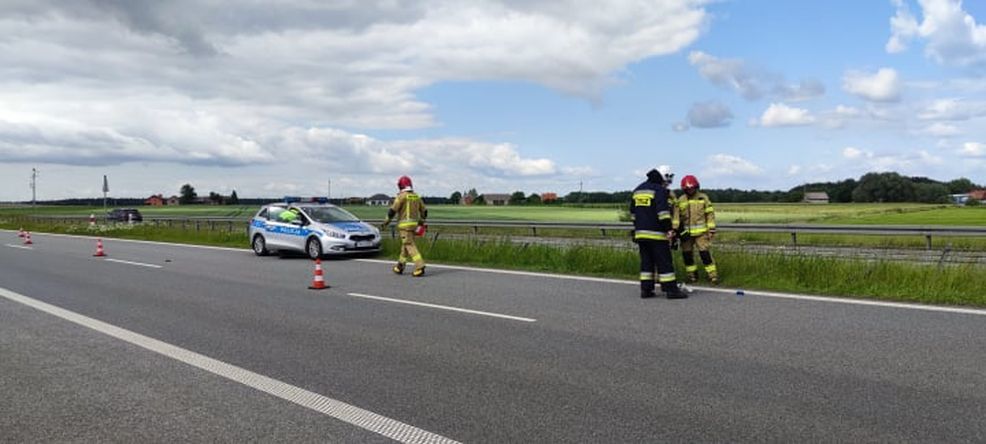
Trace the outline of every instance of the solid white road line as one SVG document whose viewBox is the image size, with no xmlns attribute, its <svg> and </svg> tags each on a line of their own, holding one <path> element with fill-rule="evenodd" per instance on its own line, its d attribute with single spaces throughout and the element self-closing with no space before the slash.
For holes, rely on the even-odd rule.
<svg viewBox="0 0 986 444">
<path fill-rule="evenodd" d="M 29 250 L 33 250 L 33 248 L 28 246 L 19 245 L 9 244 L 5 244 L 5 246 L 13 248 Z"/>
<path fill-rule="evenodd" d="M 375 413 L 250 371 L 98 320 L 1 288 L 0 296 L 15 302 L 23 304 L 82 326 L 138 346 L 288 401 L 397 441 L 407 443 L 457 443 L 450 439 Z"/>
<path fill-rule="evenodd" d="M 164 268 L 159 265 L 136 262 L 116 259 L 110 258 L 103 259 L 106 261 L 124 264 L 154 268 Z"/>
<path fill-rule="evenodd" d="M 357 293 L 348 293 L 348 295 L 355 297 L 412 305 L 459 312 L 492 317 L 519 321 L 526 322 L 536 322 L 536 319 L 513 316 L 495 313 L 466 309 L 455 307 L 432 304 L 412 301 L 375 296 Z"/>
<path fill-rule="evenodd" d="M 745 295 L 809 301 L 876 306 L 927 311 L 979 315 L 986 315 L 986 310 L 965 308 L 889 302 L 869 300 L 841 298 L 751 290 L 746 290 Z M 430 268 L 448 269 L 510 275 L 536 277 L 627 285 L 640 285 L 638 281 L 567 275 L 508 270 L 434 264 L 428 264 Z M 134 240 L 114 239 L 115 242 L 143 243 L 148 244 L 242 252 L 248 252 L 252 250 L 229 248 Z M 695 290 L 728 294 L 734 294 L 736 290 L 723 288 L 690 286 Z M 371 263 L 392 264 L 393 261 L 373 259 L 354 259 L 358 261 Z M 91 238 L 87 236 L 80 236 L 40 233 L 45 236 L 80 238 Z M 14 230 L 1 230 L 0 231 L 17 232 Z"/>
</svg>

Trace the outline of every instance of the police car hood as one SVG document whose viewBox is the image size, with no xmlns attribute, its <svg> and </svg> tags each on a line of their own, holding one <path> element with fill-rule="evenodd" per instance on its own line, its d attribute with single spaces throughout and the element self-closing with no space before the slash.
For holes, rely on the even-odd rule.
<svg viewBox="0 0 986 444">
<path fill-rule="evenodd" d="M 348 222 L 340 222 L 322 223 L 322 225 L 329 229 L 336 231 L 347 233 L 355 233 L 372 232 L 372 229 L 370 225 L 363 222 L 353 221 Z"/>
</svg>

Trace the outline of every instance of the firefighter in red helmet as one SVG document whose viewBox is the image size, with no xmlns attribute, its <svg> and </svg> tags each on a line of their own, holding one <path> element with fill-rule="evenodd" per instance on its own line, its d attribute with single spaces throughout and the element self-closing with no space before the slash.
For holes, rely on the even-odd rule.
<svg viewBox="0 0 986 444">
<path fill-rule="evenodd" d="M 399 193 L 388 211 L 388 215 L 381 228 L 385 229 L 393 219 L 397 216 L 397 228 L 401 241 L 401 248 L 397 264 L 393 267 L 392 271 L 397 274 L 402 274 L 408 261 L 413 261 L 416 266 L 411 276 L 418 277 L 424 276 L 425 270 L 425 264 L 421 255 L 415 244 L 415 231 L 419 226 L 423 226 L 427 217 L 427 210 L 421 198 L 414 192 L 411 179 L 407 176 L 401 176 L 397 182 Z"/>
<path fill-rule="evenodd" d="M 714 211 L 711 201 L 706 194 L 699 191 L 699 181 L 694 175 L 685 175 L 680 182 L 684 195 L 679 197 L 677 201 L 680 231 L 680 245 L 688 281 L 696 282 L 698 278 L 697 267 L 694 261 L 693 250 L 697 247 L 705 270 L 712 284 L 718 284 L 719 280 L 716 266 L 713 260 L 710 250 L 716 231 L 716 227 Z"/>
</svg>

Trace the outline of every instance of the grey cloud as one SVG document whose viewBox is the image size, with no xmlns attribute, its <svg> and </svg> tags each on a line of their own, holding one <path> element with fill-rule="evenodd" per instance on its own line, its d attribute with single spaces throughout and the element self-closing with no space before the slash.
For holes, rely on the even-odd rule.
<svg viewBox="0 0 986 444">
<path fill-rule="evenodd" d="M 715 128 L 729 126 L 734 116 L 728 106 L 719 102 L 712 101 L 708 102 L 701 102 L 693 104 L 687 115 L 688 124 L 692 127 L 701 128 Z"/>
<path fill-rule="evenodd" d="M 817 80 L 811 79 L 803 80 L 796 85 L 787 84 L 782 75 L 752 66 L 748 63 L 740 59 L 729 59 L 719 58 L 700 51 L 694 51 L 689 56 L 689 60 L 692 65 L 698 68 L 700 75 L 717 86 L 734 91 L 742 97 L 748 100 L 757 100 L 767 97 L 773 97 L 791 101 L 806 100 L 822 96 L 825 92 L 824 84 Z"/>
</svg>

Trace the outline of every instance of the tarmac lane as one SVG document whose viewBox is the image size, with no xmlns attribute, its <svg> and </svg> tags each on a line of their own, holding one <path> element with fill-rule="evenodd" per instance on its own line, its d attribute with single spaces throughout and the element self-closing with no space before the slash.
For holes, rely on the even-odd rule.
<svg viewBox="0 0 986 444">
<path fill-rule="evenodd" d="M 15 401 L 0 420 L 0 435 L 26 440 L 133 440 L 129 439 L 345 441 L 444 439 L 466 442 L 817 441 L 980 441 L 986 438 L 986 312 L 845 303 L 820 299 L 697 291 L 688 300 L 640 300 L 633 282 L 430 266 L 426 278 L 393 275 L 387 260 L 324 260 L 328 290 L 308 290 L 314 267 L 306 258 L 256 257 L 248 251 L 104 240 L 107 258 L 94 258 L 95 239 L 35 234 L 31 250 L 22 248 L 14 232 L 0 232 L 0 295 L 0 304 L 2 356 L 17 359 L 0 359 L 0 395 Z M 304 405 L 258 389 L 256 378 L 317 401 Z M 79 324 L 17 301 L 36 301 L 93 321 Z M 125 428 L 99 427 L 123 411 L 130 411 Z M 335 402 L 354 408 L 358 418 L 324 411 Z M 118 337 L 92 327 L 101 324 L 129 332 Z M 60 424 L 43 418 L 78 417 Z M 45 403 L 32 398 L 31 393 L 45 393 Z"/>
</svg>

